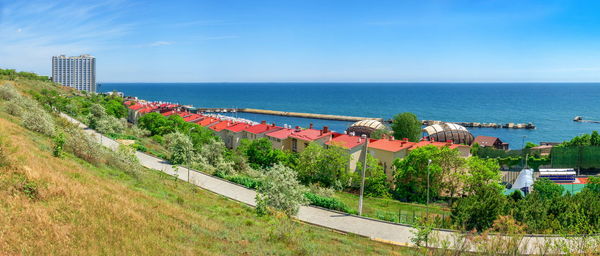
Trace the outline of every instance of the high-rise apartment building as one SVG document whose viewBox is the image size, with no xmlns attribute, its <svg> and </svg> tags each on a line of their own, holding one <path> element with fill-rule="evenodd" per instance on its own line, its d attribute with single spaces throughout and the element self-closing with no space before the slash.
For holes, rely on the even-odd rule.
<svg viewBox="0 0 600 256">
<path fill-rule="evenodd" d="M 75 88 L 78 90 L 82 90 L 90 92 L 96 92 L 96 74 L 95 57 L 89 55 L 85 55 L 70 57 L 63 55 L 52 57 L 52 81 L 67 86 Z"/>
</svg>

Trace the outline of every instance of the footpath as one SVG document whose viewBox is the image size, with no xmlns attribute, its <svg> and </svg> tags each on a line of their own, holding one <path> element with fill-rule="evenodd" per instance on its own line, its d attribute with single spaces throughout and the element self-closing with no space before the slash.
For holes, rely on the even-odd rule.
<svg viewBox="0 0 600 256">
<path fill-rule="evenodd" d="M 310 206 L 301 206 L 297 218 L 301 221 L 315 225 L 343 232 L 356 234 L 367 237 L 373 240 L 405 246 L 414 246 L 411 240 L 414 236 L 415 229 L 407 225 L 382 221 Z M 191 169 L 179 166 L 175 167 L 164 160 L 138 151 L 136 155 L 142 165 L 148 168 L 160 171 L 207 190 L 251 206 L 256 206 L 255 197 L 257 192 L 234 183 Z M 554 236 L 537 236 L 531 235 L 523 238 L 521 246 L 521 253 L 527 254 L 538 253 L 553 240 L 559 239 L 568 243 L 565 238 Z M 438 242 L 430 246 L 450 248 L 459 247 L 463 239 L 456 231 L 442 230 L 435 230 L 431 236 L 435 237 Z M 121 145 L 116 141 L 90 129 L 84 124 L 65 114 L 61 113 L 62 117 L 75 124 L 94 137 L 105 147 L 115 150 Z M 476 250 L 476 248 L 469 248 L 468 251 Z"/>
</svg>

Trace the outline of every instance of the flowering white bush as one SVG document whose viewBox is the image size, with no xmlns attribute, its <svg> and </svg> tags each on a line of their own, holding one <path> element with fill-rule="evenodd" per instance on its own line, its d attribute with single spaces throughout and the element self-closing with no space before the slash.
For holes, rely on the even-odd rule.
<svg viewBox="0 0 600 256">
<path fill-rule="evenodd" d="M 5 85 L 0 86 L 0 98 L 6 100 L 10 100 L 16 98 L 21 96 L 13 86 L 9 84 L 5 84 Z"/>
<path fill-rule="evenodd" d="M 197 160 L 196 153 L 194 149 L 193 144 L 190 138 L 186 135 L 179 132 L 174 132 L 164 136 L 164 140 L 165 144 L 171 155 L 170 157 L 170 161 L 175 164 L 190 164 Z"/>
<path fill-rule="evenodd" d="M 256 200 L 257 202 L 257 211 L 260 215 L 266 213 L 268 208 L 271 208 L 282 212 L 289 216 L 297 214 L 300 206 L 307 203 L 304 193 L 306 192 L 306 188 L 299 183 L 296 176 L 296 172 L 290 168 L 278 163 L 268 169 L 260 185 L 257 190 Z"/>
</svg>

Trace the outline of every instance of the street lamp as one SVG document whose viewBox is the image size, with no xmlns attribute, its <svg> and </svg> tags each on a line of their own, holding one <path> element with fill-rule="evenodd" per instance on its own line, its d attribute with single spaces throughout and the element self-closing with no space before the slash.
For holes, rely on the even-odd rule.
<svg viewBox="0 0 600 256">
<path fill-rule="evenodd" d="M 362 215 L 363 201 L 364 188 L 365 180 L 365 176 L 367 164 L 368 144 L 368 140 L 366 135 L 364 133 L 361 137 L 361 139 L 365 140 L 364 147 L 364 151 L 363 168 L 361 176 L 361 180 L 360 191 L 358 213 L 360 217 Z"/>
</svg>

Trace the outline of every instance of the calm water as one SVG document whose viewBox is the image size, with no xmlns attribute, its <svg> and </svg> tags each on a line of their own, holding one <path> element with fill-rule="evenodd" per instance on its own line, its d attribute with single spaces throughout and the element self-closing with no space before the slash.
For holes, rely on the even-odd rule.
<svg viewBox="0 0 600 256">
<path fill-rule="evenodd" d="M 542 141 L 563 141 L 580 134 L 600 129 L 600 124 L 576 123 L 572 121 L 574 116 L 580 115 L 587 119 L 600 120 L 600 84 L 550 84 L 546 83 L 530 84 L 424 83 L 253 83 L 105 83 L 100 86 L 101 91 L 121 91 L 128 95 L 155 101 L 166 101 L 193 105 L 197 107 L 225 107 L 254 108 L 286 111 L 388 118 L 399 112 L 413 112 L 421 119 L 452 121 L 515 123 L 533 122 L 537 126 L 535 130 L 475 128 L 470 129 L 473 134 L 495 136 L 511 144 L 511 148 L 520 148 L 523 136 L 527 136 L 526 141 L 538 143 Z M 350 123 L 344 122 L 237 113 L 237 116 L 259 121 L 264 120 L 281 124 L 299 125 L 304 127 L 313 122 L 317 128 L 328 124 L 334 131 L 343 131 Z"/>
</svg>

